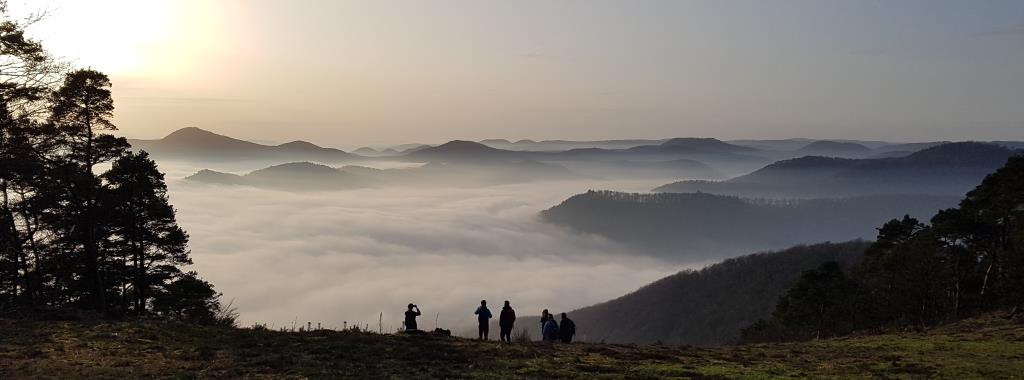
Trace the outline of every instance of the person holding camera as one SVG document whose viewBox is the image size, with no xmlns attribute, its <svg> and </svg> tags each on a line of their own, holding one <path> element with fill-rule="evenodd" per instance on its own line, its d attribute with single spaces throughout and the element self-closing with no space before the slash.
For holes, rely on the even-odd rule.
<svg viewBox="0 0 1024 380">
<path fill-rule="evenodd" d="M 482 300 L 479 306 L 474 313 L 478 318 L 479 330 L 478 328 L 479 336 L 479 340 L 488 340 L 489 330 L 489 320 L 493 317 L 486 305 L 486 300 Z"/>
<path fill-rule="evenodd" d="M 417 305 L 410 303 L 408 305 L 408 309 L 405 313 L 405 327 L 407 331 L 418 330 L 417 325 L 416 317 L 422 315 Z"/>
</svg>

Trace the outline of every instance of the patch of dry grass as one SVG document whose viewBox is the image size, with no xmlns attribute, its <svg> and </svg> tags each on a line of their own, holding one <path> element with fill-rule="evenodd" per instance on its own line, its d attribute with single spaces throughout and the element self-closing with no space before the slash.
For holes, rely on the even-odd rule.
<svg viewBox="0 0 1024 380">
<path fill-rule="evenodd" d="M 540 343 L 508 344 L 426 336 L 379 335 L 366 333 L 329 331 L 293 332 L 205 327 L 162 322 L 45 322 L 0 320 L 0 378 L 268 378 L 472 378 L 487 379 L 576 378 L 582 379 L 739 378 L 761 379 L 802 377 L 853 378 L 1021 378 L 1024 373 L 1024 325 L 991 317 L 964 322 L 923 333 L 904 333 L 857 337 L 801 343 L 769 344 L 714 348 L 593 344 L 552 345 Z"/>
</svg>

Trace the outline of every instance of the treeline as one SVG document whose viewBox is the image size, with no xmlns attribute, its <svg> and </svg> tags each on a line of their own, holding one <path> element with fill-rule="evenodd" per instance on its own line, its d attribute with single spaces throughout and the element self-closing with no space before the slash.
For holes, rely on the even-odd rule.
<svg viewBox="0 0 1024 380">
<path fill-rule="evenodd" d="M 94 70 L 67 70 L 48 56 L 39 43 L 25 37 L 23 25 L 4 17 L 0 25 L 0 202 L 0 311 L 32 311 L 74 308 L 91 310 L 107 315 L 133 315 L 154 314 L 207 323 L 232 322 L 231 314 L 225 316 L 212 285 L 180 267 L 191 263 L 187 247 L 188 235 L 176 224 L 175 211 L 168 201 L 163 175 L 145 152 L 132 153 L 126 140 L 107 133 L 116 129 L 111 120 L 114 109 L 108 77 Z M 6 4 L 0 0 L 0 14 L 6 15 Z"/>
<path fill-rule="evenodd" d="M 816 269 L 804 272 L 797 283 L 780 298 L 770 319 L 760 321 L 743 331 L 743 340 L 748 342 L 809 339 L 844 335 L 858 330 L 897 326 L 927 326 L 982 312 L 1024 306 L 1024 156 L 1010 157 L 1004 166 L 988 176 L 955 207 L 940 212 L 927 224 L 910 217 L 891 220 L 878 229 L 878 238 L 868 249 L 862 263 L 844 268 L 837 263 L 826 263 Z"/>
<path fill-rule="evenodd" d="M 860 262 L 869 243 L 861 241 L 840 243 L 826 243 L 798 246 L 779 251 L 759 253 L 728 259 L 699 270 L 685 270 L 654 282 L 620 298 L 569 312 L 578 327 L 577 336 L 588 341 L 603 341 L 611 343 L 660 343 L 711 346 L 735 343 L 739 338 L 741 329 L 771 314 L 776 300 L 794 284 L 804 270 L 817 267 L 825 262 L 839 262 L 849 266 Z"/>
</svg>

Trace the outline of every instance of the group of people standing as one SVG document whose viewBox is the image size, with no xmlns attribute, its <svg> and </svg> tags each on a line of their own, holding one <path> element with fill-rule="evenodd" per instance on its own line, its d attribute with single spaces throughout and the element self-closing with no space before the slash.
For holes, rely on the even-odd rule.
<svg viewBox="0 0 1024 380">
<path fill-rule="evenodd" d="M 503 342 L 511 342 L 511 335 L 516 318 L 516 314 L 509 301 L 506 300 L 499 315 L 500 340 Z M 488 340 L 490 319 L 494 317 L 487 307 L 486 300 L 482 300 L 480 305 L 474 313 L 478 319 L 478 338 L 481 340 Z"/>
<path fill-rule="evenodd" d="M 556 322 L 554 316 L 546 309 L 542 311 L 541 322 L 541 329 L 543 342 L 553 342 L 560 341 L 566 343 L 571 343 L 575 333 L 575 323 L 567 317 L 566 313 L 561 313 L 561 322 Z M 506 300 L 499 316 L 500 340 L 503 342 L 511 342 L 511 335 L 516 318 L 515 312 L 510 305 L 510 302 Z M 481 300 L 480 305 L 474 313 L 478 318 L 478 338 L 481 340 L 488 340 L 490 320 L 493 316 L 487 306 L 486 300 Z"/>
<path fill-rule="evenodd" d="M 548 342 L 554 342 L 559 341 L 565 343 L 571 343 L 575 334 L 575 324 L 572 320 L 568 318 L 566 313 L 561 313 L 561 322 L 556 322 L 554 316 L 546 309 L 542 311 L 541 321 L 543 341 Z"/>
<path fill-rule="evenodd" d="M 546 342 L 558 342 L 571 343 L 575 334 L 575 323 L 567 317 L 566 313 L 561 313 L 561 322 L 557 322 L 552 314 L 546 309 L 542 311 L 541 324 L 542 340 Z M 516 319 L 516 314 L 509 301 L 505 300 L 499 315 L 500 341 L 511 343 L 511 336 Z M 478 320 L 478 339 L 488 341 L 490 321 L 493 317 L 492 312 L 488 309 L 486 300 L 481 300 L 480 305 L 474 312 Z M 417 330 L 416 317 L 422 315 L 417 305 L 410 303 L 405 314 L 405 330 Z"/>
</svg>

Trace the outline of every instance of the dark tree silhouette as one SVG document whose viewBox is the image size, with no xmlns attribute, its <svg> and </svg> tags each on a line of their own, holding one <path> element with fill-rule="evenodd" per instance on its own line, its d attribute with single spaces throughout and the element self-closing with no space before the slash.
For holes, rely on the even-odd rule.
<svg viewBox="0 0 1024 380">
<path fill-rule="evenodd" d="M 201 322 L 233 323 L 232 313 L 223 313 L 217 292 L 193 272 L 182 273 L 181 266 L 190 264 L 187 235 L 176 223 L 174 210 L 168 202 L 164 177 L 146 153 L 130 153 L 127 140 L 108 134 L 116 129 L 111 122 L 114 109 L 108 76 L 93 70 L 79 70 L 56 76 L 62 65 L 50 58 L 40 44 L 25 37 L 24 23 L 9 19 L 5 1 L 0 0 L 0 313 L 15 308 L 23 312 L 81 307 L 105 312 L 109 315 L 153 313 Z M 105 174 L 93 171 L 105 162 L 112 165 Z"/>
<path fill-rule="evenodd" d="M 89 289 L 88 299 L 94 309 L 101 311 L 106 308 L 104 277 L 100 266 L 102 259 L 99 245 L 104 233 L 101 229 L 99 201 L 101 184 L 98 176 L 94 174 L 94 166 L 101 163 L 108 162 L 123 154 L 129 147 L 127 141 L 101 132 L 117 130 L 110 120 L 113 114 L 113 103 L 109 88 L 111 84 L 106 75 L 92 70 L 80 70 L 68 74 L 62 86 L 53 93 L 50 121 L 56 132 L 55 136 L 61 143 L 57 165 L 54 175 L 64 189 L 61 201 L 72 215 L 67 231 L 68 244 L 83 250 L 83 281 Z"/>
<path fill-rule="evenodd" d="M 932 218 L 930 226 L 909 217 L 889 221 L 880 228 L 877 239 L 866 252 L 864 261 L 851 271 L 851 280 L 844 280 L 833 269 L 807 277 L 780 300 L 771 320 L 760 322 L 744 331 L 746 341 L 805 339 L 807 335 L 802 333 L 808 320 L 815 320 L 825 326 L 843 326 L 829 333 L 842 334 L 862 328 L 915 325 L 922 327 L 957 319 L 963 316 L 1004 308 L 1020 307 L 1024 302 L 1024 156 L 1013 156 L 1001 168 L 989 175 L 954 208 L 942 211 Z M 840 305 L 837 313 L 808 314 L 808 305 L 826 305 Z M 865 312 L 866 305 L 871 305 L 870 312 Z M 841 305 L 861 305 L 853 308 Z"/>
<path fill-rule="evenodd" d="M 123 307 L 128 308 L 129 301 L 136 314 L 146 310 L 146 300 L 151 294 L 150 288 L 170 280 L 179 274 L 177 266 L 191 264 L 187 249 L 188 235 L 176 224 L 175 211 L 168 202 L 163 174 L 158 171 L 156 164 L 145 152 L 127 154 L 117 159 L 103 177 L 108 187 L 103 209 L 108 210 L 107 223 L 111 233 L 107 242 L 111 255 L 119 261 L 121 278 Z"/>
</svg>

